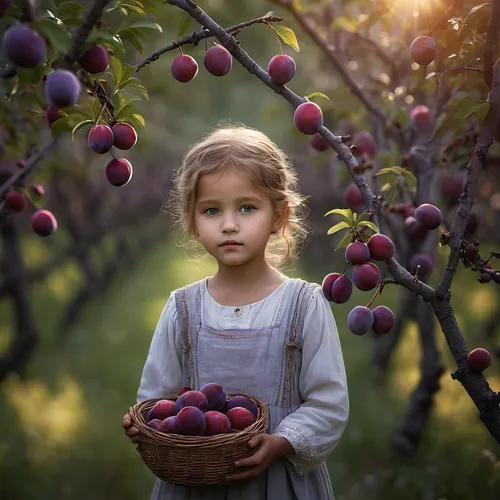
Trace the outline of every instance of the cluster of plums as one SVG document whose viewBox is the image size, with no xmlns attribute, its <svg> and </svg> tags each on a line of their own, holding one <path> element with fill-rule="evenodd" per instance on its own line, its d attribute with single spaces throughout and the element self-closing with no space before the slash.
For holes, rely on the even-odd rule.
<svg viewBox="0 0 500 500">
<path fill-rule="evenodd" d="M 122 150 L 129 150 L 137 143 L 137 134 L 133 126 L 124 122 L 117 122 L 111 127 L 106 124 L 97 124 L 92 127 L 88 135 L 88 143 L 90 148 L 95 152 L 99 154 L 104 154 L 110 151 L 113 146 Z M 126 158 L 113 158 L 107 165 L 105 169 L 105 175 L 107 180 L 113 185 L 119 187 L 126 185 L 132 177 L 133 171 L 131 163 Z"/>
<path fill-rule="evenodd" d="M 348 245 L 345 252 L 346 260 L 353 266 L 350 279 L 345 274 L 335 273 L 330 273 L 323 278 L 322 287 L 323 293 L 327 300 L 338 304 L 342 304 L 348 301 L 352 294 L 352 283 L 361 291 L 369 291 L 375 289 L 380 283 L 380 273 L 377 265 L 368 261 L 372 259 L 378 261 L 386 261 L 393 257 L 395 249 L 392 240 L 385 235 L 377 233 L 371 236 L 366 243 L 359 241 L 354 241 Z M 371 310 L 369 307 L 357 306 L 352 309 L 348 316 L 348 326 L 350 331 L 357 335 L 364 335 L 371 330 L 378 335 L 389 333 L 394 326 L 395 316 L 388 306 L 380 305 Z"/>
<path fill-rule="evenodd" d="M 214 383 L 207 383 L 198 390 L 194 390 L 190 387 L 185 387 L 180 390 L 176 401 L 166 399 L 158 400 L 146 415 L 146 424 L 153 429 L 168 434 L 176 434 L 194 436 L 210 436 L 243 430 L 254 423 L 258 416 L 258 407 L 252 400 L 242 395 L 228 397 L 221 385 Z"/>
</svg>

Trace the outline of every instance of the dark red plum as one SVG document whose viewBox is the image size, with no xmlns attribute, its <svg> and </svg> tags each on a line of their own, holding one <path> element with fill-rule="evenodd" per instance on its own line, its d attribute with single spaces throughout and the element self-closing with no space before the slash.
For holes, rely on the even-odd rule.
<svg viewBox="0 0 500 500">
<path fill-rule="evenodd" d="M 390 238 L 385 235 L 377 233 L 370 237 L 367 243 L 371 257 L 372 258 L 377 261 L 386 261 L 393 257 L 395 252 L 395 248 L 394 244 Z"/>
<path fill-rule="evenodd" d="M 314 135 L 319 131 L 323 124 L 323 114 L 321 108 L 316 104 L 312 102 L 304 102 L 297 107 L 294 114 L 294 122 L 297 129 L 301 132 L 307 135 Z"/>
<path fill-rule="evenodd" d="M 88 143 L 90 148 L 95 152 L 99 154 L 104 154 L 110 151 L 113 145 L 114 140 L 114 136 L 112 130 L 108 125 L 102 124 L 97 124 L 92 127 L 89 133 L 88 138 Z"/>
<path fill-rule="evenodd" d="M 136 131 L 133 126 L 125 122 L 119 122 L 113 125 L 112 130 L 114 137 L 114 141 L 113 145 L 117 148 L 121 150 L 128 150 L 132 148 L 136 144 L 137 140 L 137 135 Z"/>
<path fill-rule="evenodd" d="M 368 261 L 370 257 L 370 252 L 367 244 L 357 241 L 359 242 L 353 242 L 348 245 L 345 252 L 345 257 L 347 261 L 354 265 L 358 264 L 362 264 Z"/>
<path fill-rule="evenodd" d="M 62 69 L 58 69 L 48 74 L 45 84 L 45 96 L 50 104 L 55 105 L 61 108 L 74 106 L 78 100 L 81 86 L 77 77 L 70 71 Z"/>
<path fill-rule="evenodd" d="M 228 50 L 224 46 L 220 45 L 216 45 L 206 50 L 204 57 L 204 65 L 207 71 L 213 75 L 219 77 L 226 75 L 230 71 L 232 67 L 232 57 Z"/>
<path fill-rule="evenodd" d="M 209 411 L 213 410 L 217 411 L 221 411 L 224 407 L 226 403 L 226 394 L 223 389 L 221 385 L 214 383 L 207 383 L 200 388 L 200 392 L 204 394 L 207 400 L 208 404 L 207 408 Z"/>
<path fill-rule="evenodd" d="M 394 314 L 391 309 L 384 305 L 381 305 L 374 308 L 372 312 L 373 313 L 374 321 L 372 328 L 375 334 L 381 335 L 386 334 L 390 332 L 394 326 L 395 320 Z"/>
<path fill-rule="evenodd" d="M 133 174 L 133 170 L 132 166 L 129 161 L 124 158 L 113 158 L 107 165 L 105 169 L 105 176 L 108 181 L 114 186 L 121 187 L 126 185 L 131 179 Z"/>
<path fill-rule="evenodd" d="M 422 66 L 426 66 L 430 64 L 435 58 L 437 53 L 437 48 L 435 39 L 431 37 L 427 36 L 419 36 L 413 40 L 410 46 L 410 53 L 413 60 L 418 64 Z"/>
<path fill-rule="evenodd" d="M 269 62 L 268 67 L 268 72 L 270 76 L 274 83 L 279 85 L 283 85 L 287 83 L 292 79 L 295 74 L 296 70 L 296 64 L 293 58 L 284 54 L 279 55 L 274 55 Z"/>
<path fill-rule="evenodd" d="M 352 292 L 352 283 L 348 277 L 344 275 L 342 275 L 333 283 L 331 293 L 333 302 L 338 304 L 342 304 L 346 302 L 350 299 Z"/>
<path fill-rule="evenodd" d="M 325 297 L 329 302 L 333 302 L 332 292 L 332 288 L 333 284 L 337 278 L 338 278 L 342 275 L 339 273 L 329 273 L 329 274 L 325 276 L 322 282 L 322 290 Z"/>
<path fill-rule="evenodd" d="M 356 265 L 353 270 L 351 276 L 354 284 L 358 289 L 364 291 L 368 291 L 373 289 L 379 284 L 380 280 L 380 273 L 378 268 L 374 263 L 368 262 L 364 264 Z"/>
<path fill-rule="evenodd" d="M 186 83 L 190 81 L 197 75 L 198 71 L 198 65 L 196 61 L 191 55 L 181 54 L 174 59 L 171 66 L 171 72 L 174 78 L 179 82 Z"/>
<path fill-rule="evenodd" d="M 416 208 L 414 216 L 417 222 L 423 227 L 428 230 L 433 230 L 437 228 L 441 225 L 442 221 L 442 215 L 440 210 L 435 206 L 430 204 L 424 203 Z"/>
<path fill-rule="evenodd" d="M 46 58 L 47 52 L 46 42 L 40 34 L 25 24 L 16 24 L 7 29 L 2 40 L 2 50 L 6 57 L 13 65 L 23 68 L 34 68 L 42 65 Z"/>
<path fill-rule="evenodd" d="M 110 64 L 109 55 L 105 47 L 99 44 L 93 44 L 89 49 L 85 51 L 79 61 L 80 65 L 88 72 L 92 74 L 98 74 L 104 72 L 109 68 Z"/>
</svg>

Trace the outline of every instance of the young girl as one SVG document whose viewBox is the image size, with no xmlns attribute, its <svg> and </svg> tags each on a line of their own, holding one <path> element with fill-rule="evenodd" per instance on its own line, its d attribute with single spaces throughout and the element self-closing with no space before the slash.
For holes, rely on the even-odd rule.
<svg viewBox="0 0 500 500">
<path fill-rule="evenodd" d="M 186 234 L 195 238 L 217 262 L 218 270 L 214 275 L 172 292 L 159 319 L 143 371 L 137 402 L 178 392 L 184 385 L 196 389 L 209 382 L 219 383 L 229 393 L 245 392 L 265 402 L 271 415 L 268 431 L 255 437 L 248 444 L 256 450 L 251 457 L 239 461 L 240 472 L 229 477 L 227 486 L 186 487 L 157 479 L 151 499 L 156 500 L 288 500 L 330 500 L 334 498 L 325 460 L 338 443 L 347 424 L 349 408 L 345 369 L 335 319 L 319 284 L 289 278 L 278 270 L 279 264 L 294 257 L 298 241 L 306 234 L 300 214 L 304 199 L 297 191 L 296 175 L 284 153 L 265 134 L 243 126 L 226 126 L 216 129 L 190 149 L 177 172 L 174 181 L 175 204 L 167 203 L 162 210 L 174 213 Z M 122 424 L 128 437 L 135 443 L 139 439 L 137 428 L 133 427 L 129 416 L 125 415 Z"/>
</svg>

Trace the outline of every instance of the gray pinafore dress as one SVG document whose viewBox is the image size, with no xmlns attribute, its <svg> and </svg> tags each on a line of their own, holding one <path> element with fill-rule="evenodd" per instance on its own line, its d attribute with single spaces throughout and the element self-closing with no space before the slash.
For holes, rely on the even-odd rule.
<svg viewBox="0 0 500 500">
<path fill-rule="evenodd" d="M 206 383 L 213 382 L 221 384 L 227 393 L 245 392 L 265 402 L 269 409 L 270 421 L 268 433 L 272 433 L 281 420 L 294 411 L 303 403 L 298 388 L 301 361 L 302 327 L 308 297 L 316 285 L 293 277 L 288 283 L 282 299 L 279 303 L 274 323 L 265 328 L 216 330 L 212 328 L 203 320 L 202 307 L 203 280 L 191 284 L 175 292 L 176 305 L 184 342 L 183 355 L 183 385 L 198 389 Z M 227 486 L 182 486 L 160 480 L 156 480 L 151 499 L 159 500 L 333 500 L 334 496 L 327 468 L 324 461 L 318 468 L 304 475 L 298 475 L 289 459 L 283 458 L 275 462 L 262 476 Z"/>
</svg>

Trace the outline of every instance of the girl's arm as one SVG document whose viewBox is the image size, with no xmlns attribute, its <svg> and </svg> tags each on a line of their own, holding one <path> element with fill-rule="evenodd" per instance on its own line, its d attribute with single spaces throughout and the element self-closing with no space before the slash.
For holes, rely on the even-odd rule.
<svg viewBox="0 0 500 500">
<path fill-rule="evenodd" d="M 161 314 L 154 333 L 142 374 L 140 385 L 137 396 L 137 403 L 148 399 L 159 398 L 169 393 L 177 393 L 182 386 L 182 338 L 175 303 L 175 296 L 172 292 Z"/>
<path fill-rule="evenodd" d="M 328 456 L 339 442 L 348 421 L 349 405 L 345 368 L 336 324 L 329 304 L 323 295 L 321 288 L 317 288 L 311 295 L 304 323 L 302 358 L 302 366 L 299 378 L 299 388 L 303 403 L 296 411 L 285 417 L 272 434 L 286 438 L 295 450 L 295 454 L 285 456 L 294 466 L 298 474 L 302 475 L 318 467 Z"/>
</svg>

